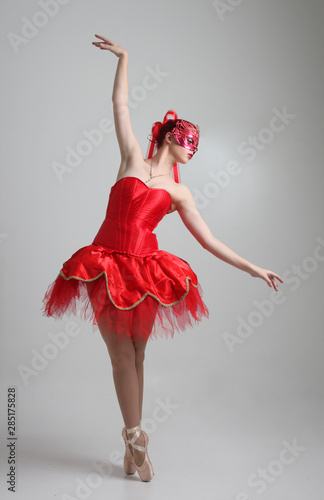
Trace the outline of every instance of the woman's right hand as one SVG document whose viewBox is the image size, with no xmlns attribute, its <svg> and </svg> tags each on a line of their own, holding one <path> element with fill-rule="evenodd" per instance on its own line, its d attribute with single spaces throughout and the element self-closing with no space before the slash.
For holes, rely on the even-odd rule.
<svg viewBox="0 0 324 500">
<path fill-rule="evenodd" d="M 270 287 L 273 287 L 277 292 L 278 290 L 278 285 L 275 280 L 274 278 L 275 278 L 282 283 L 284 283 L 283 279 L 277 274 L 269 270 L 264 269 L 253 265 L 253 267 L 249 272 L 249 274 L 253 277 L 258 277 L 264 279 Z"/>
<path fill-rule="evenodd" d="M 118 57 L 120 57 L 127 54 L 127 51 L 120 46 L 115 43 L 111 40 L 105 37 L 96 34 L 94 35 L 104 41 L 102 42 L 92 42 L 92 44 L 103 50 L 109 50 L 113 53 Z"/>
</svg>

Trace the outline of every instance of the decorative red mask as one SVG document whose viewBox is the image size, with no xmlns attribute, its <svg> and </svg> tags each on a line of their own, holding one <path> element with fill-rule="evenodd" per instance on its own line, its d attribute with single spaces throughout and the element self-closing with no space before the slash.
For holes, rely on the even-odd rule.
<svg viewBox="0 0 324 500">
<path fill-rule="evenodd" d="M 184 120 L 179 120 L 176 125 L 172 132 L 175 138 L 179 145 L 189 150 L 194 154 L 198 151 L 198 147 L 200 131 L 198 125 L 194 126 L 191 123 Z"/>
<path fill-rule="evenodd" d="M 177 124 L 171 133 L 173 134 L 179 145 L 180 145 L 192 151 L 192 157 L 198 149 L 199 134 L 200 132 L 198 126 L 194 127 L 191 123 L 184 120 L 179 120 Z M 150 143 L 147 150 L 146 158 L 151 158 L 156 150 L 156 142 L 161 128 L 163 124 L 170 120 L 177 120 L 177 113 L 173 110 L 169 110 L 164 117 L 163 122 L 155 122 L 152 127 Z M 180 182 L 180 172 L 178 163 L 175 163 L 172 169 L 174 181 L 178 183 Z"/>
</svg>

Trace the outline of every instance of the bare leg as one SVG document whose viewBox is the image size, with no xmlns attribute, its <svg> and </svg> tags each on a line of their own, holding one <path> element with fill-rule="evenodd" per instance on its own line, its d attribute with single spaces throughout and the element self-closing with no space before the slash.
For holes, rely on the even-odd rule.
<svg viewBox="0 0 324 500">
<path fill-rule="evenodd" d="M 131 428 L 139 425 L 141 420 L 143 393 L 143 369 L 144 353 L 146 342 L 138 341 L 133 342 L 130 338 L 121 340 L 110 334 L 99 324 L 99 328 L 102 336 L 106 344 L 111 361 L 113 374 L 113 378 L 118 401 L 126 428 Z M 129 444 L 130 450 L 134 457 L 136 464 L 140 466 L 144 460 L 145 453 L 135 449 Z M 141 446 L 145 444 L 142 432 L 135 443 Z M 133 433 L 129 433 L 129 439 L 133 438 Z"/>
<path fill-rule="evenodd" d="M 135 340 L 131 337 L 124 340 L 116 339 L 114 335 L 110 335 L 104 323 L 99 320 L 98 327 L 105 342 L 111 359 L 113 371 L 113 375 L 117 396 L 126 427 L 129 428 L 137 426 L 142 418 L 144 371 L 143 365 L 144 361 L 144 356 L 147 340 Z M 152 312 L 155 308 L 155 314 L 159 304 L 149 296 L 145 302 L 141 304 L 141 310 L 138 306 L 134 311 L 132 331 L 143 332 L 141 321 L 152 315 Z M 93 310 L 96 310 L 97 306 L 96 299 L 101 303 L 103 298 L 102 293 L 107 301 L 106 292 L 102 290 L 99 294 L 94 295 L 93 290 L 95 282 L 87 282 L 86 284 L 91 303 Z M 134 399 L 138 399 L 138 414 L 134 413 Z M 137 384 L 134 375 L 135 368 L 137 379 Z M 142 307 L 148 306 L 147 311 Z M 152 318 L 152 328 L 154 321 L 155 318 Z M 128 403 L 129 398 L 133 400 Z M 135 420 L 136 424 L 132 425 Z"/>
<path fill-rule="evenodd" d="M 100 332 L 107 347 L 112 366 L 113 378 L 117 397 L 126 429 L 132 428 L 140 424 L 142 416 L 144 369 L 143 371 L 144 354 L 147 341 L 142 340 L 140 341 L 129 337 L 122 340 L 110 334 L 103 322 L 99 320 L 98 325 Z M 141 331 L 141 318 L 146 317 L 144 311 L 140 311 L 136 308 L 133 320 L 133 331 Z M 92 297 L 91 302 L 94 311 L 97 307 L 97 299 L 101 305 L 102 295 L 94 296 L 93 289 L 95 283 L 89 282 L 87 286 L 89 297 Z M 144 460 L 145 453 L 135 449 L 129 444 L 130 451 L 134 457 L 136 464 L 140 466 Z M 141 446 L 145 446 L 144 436 L 142 432 L 135 442 L 135 443 Z M 133 438 L 134 434 L 129 432 L 129 439 Z M 137 319 L 137 312 L 139 315 L 139 322 Z"/>
<path fill-rule="evenodd" d="M 139 411 L 140 421 L 142 418 L 143 394 L 144 378 L 144 366 L 145 350 L 147 341 L 134 341 L 133 343 L 135 350 L 135 368 L 137 373 L 138 385 L 138 399 Z M 145 453 L 135 449 L 133 449 L 130 444 L 131 453 L 134 455 L 135 462 L 139 465 L 143 464 Z M 137 445 L 144 446 L 145 442 L 142 433 L 136 441 Z M 131 439 L 133 435 L 131 432 L 129 438 Z"/>
<path fill-rule="evenodd" d="M 147 341 L 134 341 L 135 355 L 135 365 L 137 374 L 139 389 L 139 409 L 140 419 L 142 419 L 143 396 L 144 378 L 144 368 L 145 350 Z"/>
</svg>

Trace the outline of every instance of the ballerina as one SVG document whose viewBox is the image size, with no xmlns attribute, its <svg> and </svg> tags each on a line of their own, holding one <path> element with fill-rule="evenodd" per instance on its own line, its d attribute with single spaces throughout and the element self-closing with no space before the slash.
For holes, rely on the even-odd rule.
<svg viewBox="0 0 324 500">
<path fill-rule="evenodd" d="M 177 211 L 186 227 L 204 249 L 223 261 L 264 281 L 277 292 L 279 287 L 275 280 L 284 283 L 278 274 L 250 263 L 214 237 L 197 209 L 192 195 L 188 187 L 179 181 L 178 163 L 186 164 L 198 150 L 200 127 L 178 117 L 172 109 L 165 116 L 163 122 L 156 122 L 152 128 L 152 144 L 145 159 L 131 126 L 128 103 L 128 52 L 108 38 L 95 34 L 100 41 L 91 42 L 98 48 L 109 51 L 118 58 L 112 96 L 115 128 L 120 150 L 121 160 L 115 184 L 111 188 L 105 217 L 92 243 L 78 250 L 66 261 L 55 280 L 49 285 L 43 301 L 43 315 L 60 318 L 65 314 L 76 314 L 77 306 L 85 319 L 91 320 L 94 327 L 98 328 L 106 345 L 111 362 L 116 393 L 125 425 L 121 433 L 125 443 L 124 471 L 128 474 L 133 474 L 137 471 L 142 481 L 150 481 L 155 474 L 147 450 L 149 439 L 145 431 L 141 430 L 145 348 L 149 339 L 173 336 L 175 331 L 182 331 L 209 316 L 209 311 L 202 298 L 202 290 L 195 273 L 186 261 L 168 252 L 159 249 L 156 237 L 153 231 L 165 215 Z"/>
</svg>

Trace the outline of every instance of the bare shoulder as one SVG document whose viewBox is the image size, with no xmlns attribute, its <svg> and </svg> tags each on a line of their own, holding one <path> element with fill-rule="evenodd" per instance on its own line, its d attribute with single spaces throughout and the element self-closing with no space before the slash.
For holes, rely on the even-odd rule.
<svg viewBox="0 0 324 500">
<path fill-rule="evenodd" d="M 195 204 L 193 196 L 190 190 L 187 185 L 180 183 L 176 184 L 177 187 L 174 193 L 174 200 L 178 209 L 185 205 L 189 206 L 187 205 L 195 206 Z"/>
</svg>

